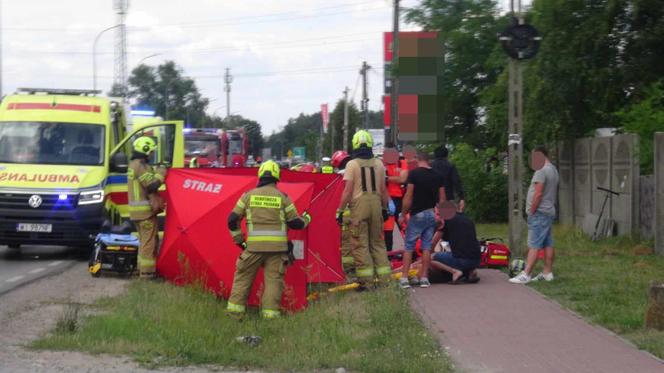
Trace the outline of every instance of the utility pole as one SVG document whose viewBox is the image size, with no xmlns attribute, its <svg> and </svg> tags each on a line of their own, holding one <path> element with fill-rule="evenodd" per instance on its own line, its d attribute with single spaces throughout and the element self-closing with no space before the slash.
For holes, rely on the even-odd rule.
<svg viewBox="0 0 664 373">
<path fill-rule="evenodd" d="M 348 98 L 349 88 L 347 87 L 346 86 L 343 92 L 344 94 L 344 103 L 343 126 L 343 149 L 344 151 L 348 151 L 348 129 L 349 131 L 348 124 Z"/>
<path fill-rule="evenodd" d="M 226 108 L 227 114 L 226 116 L 227 128 L 230 124 L 230 119 L 231 121 L 230 114 L 231 113 L 230 106 L 230 100 L 231 84 L 233 80 L 233 76 L 231 75 L 230 74 L 230 68 L 226 68 L 225 71 L 224 77 L 224 81 L 225 85 L 224 90 L 226 93 Z"/>
<path fill-rule="evenodd" d="M 522 114 L 523 105 L 522 101 L 523 95 L 522 62 L 510 57 L 509 62 L 508 109 L 509 120 L 508 149 L 509 167 L 508 171 L 509 179 L 509 240 L 510 248 L 515 252 L 517 257 L 523 256 L 525 251 L 522 245 L 523 213 L 524 209 L 523 202 L 523 187 L 522 183 L 523 171 L 523 119 Z M 511 12 L 514 19 L 523 25 L 524 21 L 521 5 L 521 0 L 517 0 L 518 6 L 515 12 L 515 0 L 511 0 Z"/>
<path fill-rule="evenodd" d="M 360 73 L 362 76 L 362 87 L 363 91 L 362 100 L 362 109 L 364 117 L 364 129 L 368 129 L 369 125 L 369 113 L 368 104 L 369 100 L 368 95 L 368 80 L 367 71 L 372 68 L 368 65 L 366 61 L 364 61 L 361 68 Z"/>
<path fill-rule="evenodd" d="M 116 13 L 116 24 L 120 26 L 116 29 L 115 44 L 114 83 L 114 87 L 119 87 L 122 97 L 126 98 L 128 93 L 127 80 L 127 46 L 125 21 L 129 5 L 129 0 L 114 0 L 114 9 Z"/>
<path fill-rule="evenodd" d="M 391 117 L 390 122 L 390 137 L 391 145 L 388 146 L 396 147 L 398 143 L 398 92 L 399 82 L 398 75 L 395 70 L 397 66 L 398 62 L 399 34 L 399 23 L 400 19 L 399 12 L 399 0 L 394 0 L 393 21 L 392 53 L 391 69 L 390 74 L 391 81 L 390 102 Z"/>
</svg>

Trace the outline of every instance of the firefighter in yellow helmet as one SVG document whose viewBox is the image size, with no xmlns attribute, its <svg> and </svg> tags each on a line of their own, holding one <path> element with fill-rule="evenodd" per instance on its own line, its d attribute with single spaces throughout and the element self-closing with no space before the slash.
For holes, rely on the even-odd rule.
<svg viewBox="0 0 664 373">
<path fill-rule="evenodd" d="M 353 159 L 347 163 L 344 175 L 345 186 L 337 213 L 337 220 L 342 221 L 345 207 L 350 204 L 350 228 L 352 244 L 352 254 L 360 289 L 366 289 L 366 285 L 373 281 L 375 275 L 380 281 L 386 281 L 390 279 L 391 268 L 387 256 L 383 236 L 383 223 L 387 218 L 388 196 L 385 185 L 385 169 L 381 161 L 373 157 L 372 149 L 373 139 L 367 131 L 361 130 L 356 132 L 352 139 Z"/>
<path fill-rule="evenodd" d="M 280 169 L 276 162 L 269 160 L 261 164 L 258 173 L 259 180 L 256 188 L 245 193 L 237 202 L 228 219 L 228 227 L 236 244 L 243 250 L 237 262 L 231 294 L 227 306 L 227 312 L 236 315 L 244 315 L 246 302 L 256 274 L 260 267 L 264 268 L 265 283 L 261 313 L 264 318 L 273 318 L 279 316 L 285 269 L 289 261 L 289 245 L 287 237 L 287 228 L 296 229 L 305 229 L 312 219 L 306 212 L 299 216 L 295 206 L 288 196 L 277 189 L 276 184 L 280 178 Z M 246 241 L 240 228 L 242 217 L 246 218 L 247 236 Z"/>
<path fill-rule="evenodd" d="M 327 174 L 331 174 L 334 173 L 334 167 L 330 164 L 331 160 L 331 158 L 329 157 L 323 157 L 322 160 L 321 173 Z"/>
<path fill-rule="evenodd" d="M 165 170 L 160 168 L 156 171 L 148 162 L 149 157 L 158 145 L 151 137 L 143 136 L 136 139 L 133 143 L 133 151 L 128 170 L 128 201 L 130 219 L 136 223 L 140 244 L 137 261 L 138 269 L 140 278 L 153 278 L 155 274 L 155 268 L 158 246 L 158 225 L 157 216 L 164 208 L 164 203 L 157 191 L 164 182 Z"/>
</svg>

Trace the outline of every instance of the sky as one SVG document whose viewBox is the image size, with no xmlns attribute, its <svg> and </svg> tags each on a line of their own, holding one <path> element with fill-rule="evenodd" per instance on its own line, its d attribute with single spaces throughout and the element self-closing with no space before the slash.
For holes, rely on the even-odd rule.
<svg viewBox="0 0 664 373">
<path fill-rule="evenodd" d="M 227 108 L 223 82 L 224 70 L 229 67 L 232 78 L 230 112 L 261 122 L 265 136 L 286 125 L 288 118 L 318 111 L 322 103 L 329 103 L 331 109 L 348 86 L 351 98 L 359 105 L 361 94 L 359 70 L 363 61 L 367 61 L 372 68 L 369 73 L 369 108 L 380 111 L 383 79 L 382 33 L 392 29 L 392 0 L 386 0 L 150 0 L 130 0 L 127 18 L 127 63 L 129 72 L 141 62 L 154 66 L 171 59 L 184 69 L 183 74 L 193 78 L 203 95 L 211 100 L 207 113 L 225 116 Z M 1 4 L 2 72 L 2 93 L 10 93 L 21 87 L 93 89 L 93 42 L 102 30 L 117 24 L 112 0 L 3 0 Z M 113 81 L 114 29 L 99 36 L 96 56 L 98 87 L 107 93 Z M 419 0 L 402 0 L 402 7 L 416 6 Z M 402 23 L 401 30 L 418 30 L 413 26 Z"/>
</svg>

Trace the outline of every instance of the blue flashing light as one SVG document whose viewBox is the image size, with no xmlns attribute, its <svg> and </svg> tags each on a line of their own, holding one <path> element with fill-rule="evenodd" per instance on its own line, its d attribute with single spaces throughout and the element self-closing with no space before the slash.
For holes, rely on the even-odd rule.
<svg viewBox="0 0 664 373">
<path fill-rule="evenodd" d="M 58 199 L 58 200 L 63 201 L 67 200 L 68 196 L 65 194 L 59 194 Z"/>
</svg>

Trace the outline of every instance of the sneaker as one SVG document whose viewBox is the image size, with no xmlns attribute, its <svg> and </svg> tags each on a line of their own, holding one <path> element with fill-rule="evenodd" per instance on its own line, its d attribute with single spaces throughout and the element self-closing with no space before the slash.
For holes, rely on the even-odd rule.
<svg viewBox="0 0 664 373">
<path fill-rule="evenodd" d="M 403 277 L 399 279 L 399 286 L 403 289 L 407 289 L 411 288 L 411 286 L 407 278 L 403 278 Z"/>
<path fill-rule="evenodd" d="M 526 273 L 525 272 L 521 272 L 521 273 L 514 277 L 510 279 L 509 280 L 510 283 L 521 284 L 526 284 L 531 281 L 531 277 Z"/>
<path fill-rule="evenodd" d="M 554 276 L 552 272 L 548 273 L 542 273 L 544 272 L 540 273 L 531 280 L 534 281 L 544 281 L 549 282 L 554 280 Z"/>
<path fill-rule="evenodd" d="M 431 285 L 428 279 L 423 277 L 424 278 L 420 278 L 419 283 L 420 288 L 427 288 Z"/>
<path fill-rule="evenodd" d="M 414 278 L 410 278 L 409 281 L 411 286 L 418 286 L 420 284 L 420 280 L 416 277 L 412 277 Z"/>
</svg>

